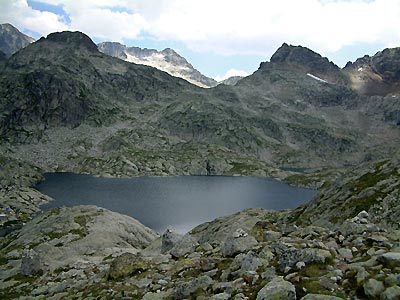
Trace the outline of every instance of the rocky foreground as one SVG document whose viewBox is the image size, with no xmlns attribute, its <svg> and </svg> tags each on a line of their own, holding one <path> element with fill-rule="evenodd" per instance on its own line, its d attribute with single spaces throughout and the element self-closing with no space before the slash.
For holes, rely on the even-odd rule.
<svg viewBox="0 0 400 300">
<path fill-rule="evenodd" d="M 347 172 L 338 172 L 335 181 L 316 181 L 322 174 L 318 172 L 293 175 L 286 179 L 298 185 L 309 185 L 313 182 L 320 182 L 320 193 L 311 202 L 292 211 L 269 211 L 262 209 L 250 209 L 200 225 L 184 236 L 170 230 L 160 235 L 129 217 L 94 206 L 52 209 L 31 219 L 40 209 L 39 205 L 49 200 L 30 186 L 42 177 L 40 169 L 17 160 L 3 159 L 0 174 L 0 199 L 2 204 L 10 206 L 19 212 L 16 219 L 0 224 L 0 299 L 274 299 L 400 299 L 400 225 L 398 217 L 400 212 L 400 175 L 399 160 L 397 156 L 392 159 L 368 163 Z"/>
<path fill-rule="evenodd" d="M 0 274 L 0 299 L 258 299 L 400 299 L 400 231 L 393 229 L 383 229 L 371 222 L 369 214 L 364 211 L 347 220 L 335 231 L 323 227 L 311 226 L 299 227 L 290 222 L 292 215 L 290 211 L 275 212 L 262 209 L 251 209 L 201 225 L 182 237 L 169 229 L 160 236 L 134 219 L 94 206 L 81 206 L 70 208 L 53 209 L 35 218 L 20 230 L 1 239 Z"/>
</svg>

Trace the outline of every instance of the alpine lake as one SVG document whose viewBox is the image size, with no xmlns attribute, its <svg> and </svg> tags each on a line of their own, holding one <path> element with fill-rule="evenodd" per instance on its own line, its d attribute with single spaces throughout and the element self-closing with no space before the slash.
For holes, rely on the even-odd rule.
<svg viewBox="0 0 400 300">
<path fill-rule="evenodd" d="M 254 177 L 202 176 L 152 177 L 120 178 L 103 178 L 71 173 L 46 173 L 45 180 L 34 186 L 38 190 L 56 200 L 42 206 L 43 210 L 62 206 L 95 205 L 133 217 L 152 229 L 161 233 L 168 228 L 181 233 L 187 232 L 199 224 L 224 216 L 235 213 L 247 208 L 259 207 L 271 210 L 293 209 L 309 201 L 316 195 L 317 191 L 308 189 L 294 187 L 276 180 Z"/>
</svg>

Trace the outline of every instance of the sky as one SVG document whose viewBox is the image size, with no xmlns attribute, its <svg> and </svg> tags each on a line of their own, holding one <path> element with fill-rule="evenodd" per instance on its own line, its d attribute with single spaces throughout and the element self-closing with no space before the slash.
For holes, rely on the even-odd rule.
<svg viewBox="0 0 400 300">
<path fill-rule="evenodd" d="M 302 45 L 320 53 L 342 68 L 347 62 L 366 55 L 372 55 L 386 47 L 400 47 L 400 0 L 33 0 L 0 0 L 0 23 L 10 23 L 26 34 L 37 39 L 52 32 L 68 30 L 85 32 L 97 43 L 105 41 L 117 41 L 129 46 L 152 48 L 159 50 L 169 47 L 174 49 L 188 60 L 194 67 L 207 76 L 220 80 L 235 75 L 245 75 L 253 73 L 262 61 L 268 61 L 273 53 L 285 42 L 292 45 Z"/>
</svg>

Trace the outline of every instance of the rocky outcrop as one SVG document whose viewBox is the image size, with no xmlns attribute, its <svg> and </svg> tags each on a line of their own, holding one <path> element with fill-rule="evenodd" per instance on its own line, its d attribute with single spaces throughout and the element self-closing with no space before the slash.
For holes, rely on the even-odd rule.
<svg viewBox="0 0 400 300">
<path fill-rule="evenodd" d="M 16 28 L 10 24 L 6 23 L 7 24 L 0 24 L 0 50 L 8 57 L 9 57 L 16 52 L 30 44 L 34 42 L 34 39 L 22 33 Z"/>
<path fill-rule="evenodd" d="M 350 62 L 347 63 L 344 69 L 350 80 L 354 89 L 363 94 L 368 95 L 378 95 L 385 96 L 393 93 L 398 94 L 400 91 L 399 79 L 400 81 L 400 48 L 388 48 L 381 51 L 372 56 L 365 55 L 364 57 L 357 59 L 354 63 Z"/>
</svg>

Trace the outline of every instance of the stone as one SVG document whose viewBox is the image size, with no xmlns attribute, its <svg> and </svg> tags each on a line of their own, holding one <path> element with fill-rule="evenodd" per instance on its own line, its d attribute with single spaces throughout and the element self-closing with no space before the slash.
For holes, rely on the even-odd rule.
<svg viewBox="0 0 400 300">
<path fill-rule="evenodd" d="M 226 293 L 220 293 L 215 295 L 214 295 L 210 298 L 208 299 L 213 300 L 227 300 L 231 299 L 231 295 Z"/>
<path fill-rule="evenodd" d="M 388 276 L 385 280 L 385 284 L 388 286 L 392 286 L 396 285 L 400 286 L 400 274 L 398 273 L 396 274 L 392 274 L 388 275 Z"/>
<path fill-rule="evenodd" d="M 380 299 L 383 300 L 396 300 L 400 299 L 400 286 L 394 286 L 387 288 L 381 295 Z"/>
<path fill-rule="evenodd" d="M 360 213 L 358 213 L 357 217 L 360 219 L 365 218 L 369 218 L 369 216 L 368 212 L 367 212 L 365 210 L 361 211 Z"/>
<path fill-rule="evenodd" d="M 172 249 L 182 238 L 182 235 L 179 234 L 175 232 L 170 229 L 168 229 L 163 233 L 162 238 L 162 240 L 161 253 L 165 254 L 166 253 Z"/>
<path fill-rule="evenodd" d="M 160 291 L 156 293 L 150 292 L 146 293 L 142 298 L 142 300 L 157 300 L 170 299 L 171 295 L 171 293 L 163 291 Z"/>
<path fill-rule="evenodd" d="M 301 298 L 300 300 L 342 300 L 344 299 L 334 296 L 325 295 L 319 294 L 307 294 L 307 295 Z"/>
<path fill-rule="evenodd" d="M 256 255 L 252 252 L 248 252 L 250 253 L 246 254 L 242 261 L 241 266 L 241 271 L 257 271 L 257 269 L 263 265 L 263 261 Z"/>
<path fill-rule="evenodd" d="M 263 240 L 266 242 L 272 242 L 277 240 L 282 237 L 282 234 L 280 232 L 272 231 L 264 231 L 263 234 Z"/>
<path fill-rule="evenodd" d="M 27 255 L 22 258 L 21 265 L 21 274 L 25 275 L 26 276 L 34 276 L 38 274 L 43 271 L 43 266 L 40 257 L 34 250 L 30 250 Z"/>
<path fill-rule="evenodd" d="M 280 277 L 277 277 L 268 283 L 258 292 L 256 300 L 296 300 L 296 295 L 295 286 L 289 282 L 284 280 Z"/>
<path fill-rule="evenodd" d="M 400 252 L 388 252 L 378 256 L 378 261 L 382 262 L 384 265 L 389 266 L 400 266 Z"/>
<path fill-rule="evenodd" d="M 245 294 L 240 293 L 236 295 L 235 296 L 233 299 L 234 300 L 245 300 L 250 299 L 244 295 Z"/>
<path fill-rule="evenodd" d="M 198 245 L 199 245 L 196 239 L 190 235 L 186 234 L 181 240 L 176 243 L 174 247 L 170 250 L 170 254 L 174 257 L 177 258 L 182 257 L 187 254 L 193 253 Z"/>
<path fill-rule="evenodd" d="M 128 253 L 124 253 L 113 260 L 111 264 L 108 276 L 109 279 L 117 279 L 124 278 L 143 271 L 147 270 L 149 267 L 148 262 L 144 260 L 144 259 L 141 255 L 137 254 Z"/>
<path fill-rule="evenodd" d="M 353 259 L 353 254 L 351 250 L 346 248 L 339 248 L 338 251 L 339 255 L 344 259 L 348 261 L 352 259 Z"/>
<path fill-rule="evenodd" d="M 368 297 L 370 297 L 376 299 L 384 290 L 384 286 L 382 282 L 372 278 L 365 282 L 363 286 L 365 295 Z"/>
<path fill-rule="evenodd" d="M 182 283 L 177 285 L 174 291 L 174 299 L 178 300 L 183 299 L 187 297 L 198 290 L 204 290 L 213 285 L 215 283 L 214 282 L 210 276 L 204 275 L 192 280 L 191 281 Z"/>
<path fill-rule="evenodd" d="M 236 237 L 232 236 L 227 238 L 222 246 L 222 255 L 225 257 L 233 257 L 238 254 L 241 253 L 246 252 L 251 249 L 258 244 L 257 240 L 252 236 L 247 235 L 247 236 Z"/>
</svg>

